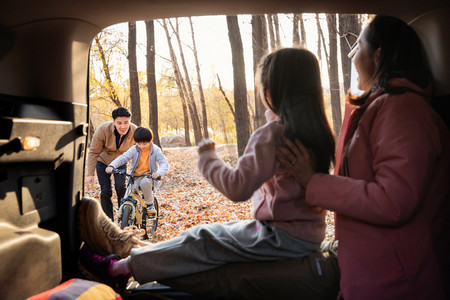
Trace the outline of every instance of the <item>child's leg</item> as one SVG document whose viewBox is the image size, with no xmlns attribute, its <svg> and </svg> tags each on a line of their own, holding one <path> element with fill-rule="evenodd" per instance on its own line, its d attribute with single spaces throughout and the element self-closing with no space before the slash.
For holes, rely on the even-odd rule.
<svg viewBox="0 0 450 300">
<path fill-rule="evenodd" d="M 153 204 L 152 182 L 152 179 L 146 177 L 135 181 L 135 189 L 140 188 L 144 195 L 144 200 L 147 205 L 152 204 Z"/>
<path fill-rule="evenodd" d="M 121 293 L 125 290 L 127 282 L 131 276 L 130 272 L 126 270 L 127 265 L 126 260 L 120 259 L 120 257 L 116 255 L 109 255 L 105 257 L 97 254 L 86 245 L 80 249 L 78 260 L 79 268 L 82 274 L 88 279 L 104 283 L 114 288 L 117 292 Z"/>
<path fill-rule="evenodd" d="M 193 227 L 177 237 L 164 242 L 132 250 L 129 263 L 134 277 L 141 283 L 177 277 L 212 269 L 227 263 L 234 262 L 269 261 L 304 256 L 319 251 L 319 245 L 300 240 L 279 229 L 272 224 L 253 220 L 239 221 L 222 224 L 217 223 Z"/>
</svg>

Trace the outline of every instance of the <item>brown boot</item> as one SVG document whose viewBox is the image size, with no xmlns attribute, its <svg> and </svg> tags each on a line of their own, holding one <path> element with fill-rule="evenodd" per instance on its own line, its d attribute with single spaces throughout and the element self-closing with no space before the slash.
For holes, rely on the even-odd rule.
<svg viewBox="0 0 450 300">
<path fill-rule="evenodd" d="M 138 230 L 122 230 L 114 223 L 110 219 L 103 211 L 99 202 L 94 199 L 85 197 L 80 201 L 78 213 L 78 226 L 81 239 L 95 252 L 103 256 L 106 256 L 110 254 L 116 254 L 122 257 L 126 257 L 129 256 L 131 249 L 145 245 L 146 244 L 138 239 L 139 234 Z"/>
</svg>

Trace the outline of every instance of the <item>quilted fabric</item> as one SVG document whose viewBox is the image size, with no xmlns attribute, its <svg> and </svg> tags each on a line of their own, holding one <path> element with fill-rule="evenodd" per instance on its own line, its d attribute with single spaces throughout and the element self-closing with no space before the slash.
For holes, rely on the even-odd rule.
<svg viewBox="0 0 450 300">
<path fill-rule="evenodd" d="M 33 296 L 28 298 L 27 300 L 70 300 L 86 300 L 90 299 L 103 300 L 118 300 L 123 298 L 118 294 L 110 287 L 104 284 L 98 282 L 85 280 L 83 279 L 74 278 L 67 281 L 59 285 L 52 289 Z"/>
</svg>

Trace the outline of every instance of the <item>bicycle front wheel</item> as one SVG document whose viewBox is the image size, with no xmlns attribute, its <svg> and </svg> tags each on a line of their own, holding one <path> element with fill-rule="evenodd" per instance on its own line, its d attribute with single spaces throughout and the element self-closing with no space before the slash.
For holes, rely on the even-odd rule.
<svg viewBox="0 0 450 300">
<path fill-rule="evenodd" d="M 156 197 L 154 197 L 153 203 L 153 207 L 155 211 L 154 213 L 146 213 L 145 221 L 146 237 L 148 238 L 153 235 L 157 228 L 159 217 L 159 207 L 158 202 Z"/>
<path fill-rule="evenodd" d="M 131 207 L 128 205 L 124 205 L 122 213 L 121 227 L 122 231 L 126 226 L 127 228 L 130 219 L 131 211 Z"/>
</svg>

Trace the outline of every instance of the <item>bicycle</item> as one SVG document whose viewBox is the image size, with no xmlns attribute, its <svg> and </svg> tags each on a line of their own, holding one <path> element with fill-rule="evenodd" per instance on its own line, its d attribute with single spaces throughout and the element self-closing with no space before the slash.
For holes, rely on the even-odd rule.
<svg viewBox="0 0 450 300">
<path fill-rule="evenodd" d="M 124 197 L 120 199 L 117 223 L 122 230 L 126 227 L 135 225 L 140 229 L 145 229 L 144 239 L 148 239 L 156 231 L 159 218 L 159 208 L 157 199 L 154 195 L 153 197 L 152 205 L 155 211 L 151 214 L 147 214 L 147 210 L 152 208 L 152 206 L 148 207 L 144 200 L 144 196 L 134 188 L 135 179 L 146 177 L 152 179 L 152 189 L 154 192 L 155 182 L 161 178 L 156 179 L 152 178 L 151 174 L 135 175 L 126 173 L 126 170 L 117 169 L 113 169 L 112 173 L 114 173 L 126 176 L 128 180 L 126 191 Z"/>
</svg>

